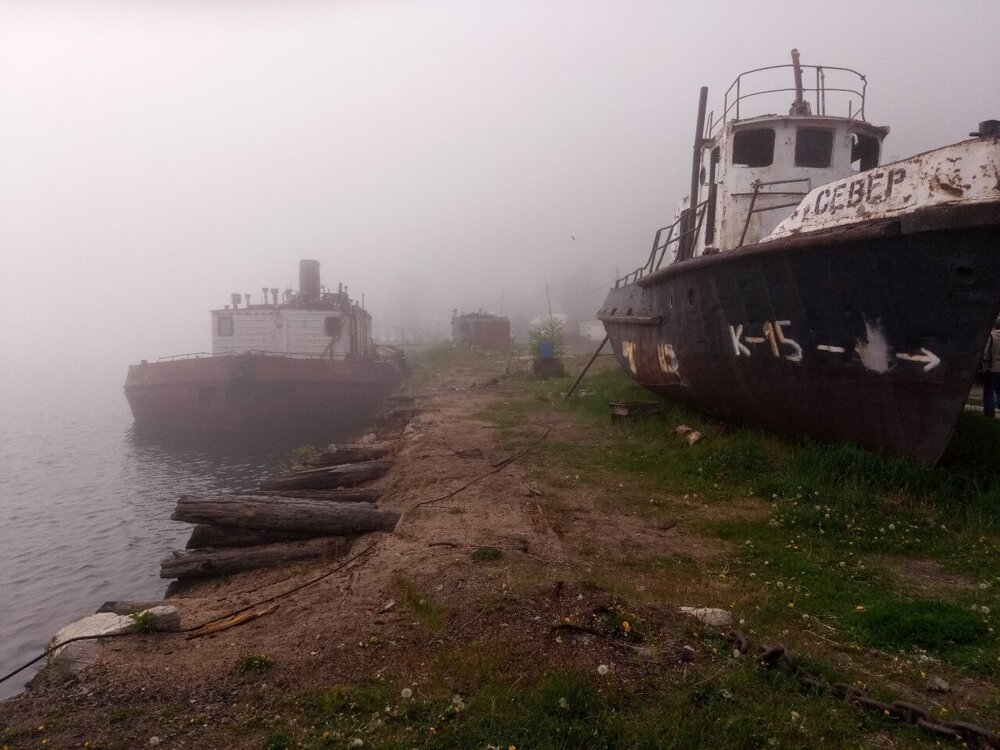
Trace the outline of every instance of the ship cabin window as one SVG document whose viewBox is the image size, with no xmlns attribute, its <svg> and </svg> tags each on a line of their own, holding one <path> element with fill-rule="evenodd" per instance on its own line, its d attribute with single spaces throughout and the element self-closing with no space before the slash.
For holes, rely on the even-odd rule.
<svg viewBox="0 0 1000 750">
<path fill-rule="evenodd" d="M 219 316 L 217 319 L 217 336 L 234 336 L 234 321 L 232 316 Z"/>
<path fill-rule="evenodd" d="M 802 127 L 797 129 L 795 149 L 795 166 L 819 168 L 829 168 L 831 164 L 834 132 L 828 129 Z"/>
<path fill-rule="evenodd" d="M 327 316 L 324 321 L 324 330 L 326 335 L 331 338 L 339 338 L 342 330 L 342 320 L 340 317 L 332 316 Z"/>
<path fill-rule="evenodd" d="M 872 169 L 878 166 L 880 148 L 880 144 L 878 139 L 872 136 L 854 133 L 852 136 L 852 145 L 851 156 L 852 168 L 856 171 L 863 171 Z"/>
<path fill-rule="evenodd" d="M 739 130 L 734 133 L 732 150 L 733 154 L 732 161 L 733 165 L 741 165 L 751 167 L 763 167 L 770 166 L 773 162 L 775 139 L 775 131 L 770 128 L 756 128 Z"/>
</svg>

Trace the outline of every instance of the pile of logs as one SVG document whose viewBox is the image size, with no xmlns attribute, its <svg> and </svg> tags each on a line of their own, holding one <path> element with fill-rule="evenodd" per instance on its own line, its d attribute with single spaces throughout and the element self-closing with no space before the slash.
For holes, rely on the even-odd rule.
<svg viewBox="0 0 1000 750">
<path fill-rule="evenodd" d="M 332 446 L 312 463 L 321 467 L 298 471 L 261 483 L 258 490 L 219 494 L 182 495 L 171 518 L 196 524 L 184 551 L 173 551 L 161 561 L 160 577 L 186 580 L 211 577 L 290 562 L 322 557 L 337 558 L 346 554 L 354 537 L 367 532 L 391 530 L 399 520 L 399 513 L 378 508 L 379 491 L 357 486 L 385 475 L 392 463 L 384 450 L 352 446 Z"/>
</svg>

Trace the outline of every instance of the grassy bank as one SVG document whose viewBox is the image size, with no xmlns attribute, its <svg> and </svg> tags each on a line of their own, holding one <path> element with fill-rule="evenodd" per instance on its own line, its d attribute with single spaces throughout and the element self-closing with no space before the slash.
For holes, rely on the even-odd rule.
<svg viewBox="0 0 1000 750">
<path fill-rule="evenodd" d="M 144 703 L 138 694 L 105 709 L 100 734 L 86 737 L 90 748 L 133 748 L 152 735 L 182 739 L 190 747 L 455 749 L 726 748 L 936 748 L 937 741 L 914 728 L 806 688 L 787 671 L 764 669 L 754 658 L 736 654 L 724 631 L 678 613 L 681 605 L 725 608 L 754 644 L 785 643 L 802 666 L 825 681 L 852 683 L 880 700 L 904 700 L 927 708 L 937 720 L 964 719 L 995 728 L 1000 711 L 1000 507 L 1000 424 L 966 414 L 949 451 L 937 468 L 870 453 L 851 446 L 790 440 L 718 423 L 675 405 L 634 423 L 612 424 L 608 402 L 652 399 L 604 358 L 570 401 L 562 398 L 572 379 L 537 380 L 516 361 L 441 347 L 421 356 L 410 388 L 432 396 L 396 460 L 405 466 L 394 487 L 410 504 L 444 495 L 480 475 L 484 480 L 445 501 L 415 510 L 383 545 L 381 589 L 363 590 L 375 570 L 360 568 L 358 582 L 337 596 L 340 631 L 323 621 L 304 641 L 279 653 L 248 646 L 213 677 L 212 690 L 222 691 L 213 711 L 184 703 Z M 57 706 L 29 725 L 0 729 L 0 740 L 11 748 L 32 747 L 78 720 L 71 709 Z M 676 432 L 683 425 L 705 436 L 692 445 Z M 515 463 L 494 474 L 490 468 L 530 447 Z M 289 606 L 288 625 L 312 613 Z"/>
<path fill-rule="evenodd" d="M 943 720 L 955 716 L 985 722 L 1000 713 L 996 687 L 1000 671 L 996 613 L 1000 608 L 1000 472 L 993 457 L 1000 455 L 1000 425 L 967 414 L 940 467 L 875 455 L 850 445 L 794 441 L 716 423 L 686 409 L 666 404 L 662 413 L 631 424 L 611 425 L 606 407 L 610 401 L 651 399 L 612 365 L 586 379 L 578 396 L 564 401 L 570 379 L 538 380 L 524 373 L 506 378 L 502 393 L 478 415 L 496 424 L 499 444 L 513 452 L 532 444 L 545 427 L 559 425 L 521 461 L 541 494 L 537 503 L 555 522 L 577 511 L 575 498 L 584 492 L 596 498 L 598 508 L 669 528 L 672 524 L 722 551 L 705 559 L 675 551 L 624 550 L 612 560 L 594 553 L 585 566 L 552 572 L 588 590 L 604 592 L 638 613 L 689 603 L 728 607 L 754 641 L 786 642 L 815 674 L 860 685 L 876 697 L 921 702 Z M 736 657 L 720 632 L 683 622 L 673 634 L 710 656 L 697 670 L 678 669 L 668 646 L 655 650 L 662 633 L 650 633 L 645 645 L 658 656 L 635 669 L 626 684 L 564 665 L 556 655 L 528 667 L 495 643 L 472 643 L 446 657 L 463 689 L 442 675 L 413 696 L 402 692 L 404 683 L 338 686 L 311 699 L 307 735 L 273 734 L 271 747 L 334 747 L 361 737 L 373 746 L 451 748 L 930 747 L 936 742 L 915 729 L 807 691 L 787 673 L 763 670 L 752 660 Z M 450 350 L 431 357 L 433 367 L 471 366 L 468 356 Z M 926 693 L 925 684 L 932 675 L 962 687 L 946 695 Z M 706 438 L 691 446 L 673 432 L 680 424 L 698 429 Z M 525 592 L 547 575 L 537 571 L 518 571 Z M 585 558 L 592 550 L 585 540 L 579 547 Z M 448 626 L 434 617 L 435 634 Z"/>
</svg>

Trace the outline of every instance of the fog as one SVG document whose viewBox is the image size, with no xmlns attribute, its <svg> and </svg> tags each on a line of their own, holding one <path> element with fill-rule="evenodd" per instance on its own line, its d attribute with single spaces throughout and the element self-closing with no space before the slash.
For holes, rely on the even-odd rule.
<svg viewBox="0 0 1000 750">
<path fill-rule="evenodd" d="M 298 258 L 319 259 L 325 284 L 347 283 L 384 329 L 408 323 L 444 335 L 453 307 L 532 317 L 544 311 L 547 282 L 555 310 L 596 310 L 616 271 L 637 266 L 687 186 L 699 85 L 710 87 L 709 108 L 719 110 L 723 92 L 742 69 L 786 63 L 792 46 L 800 49 L 803 63 L 849 66 L 869 76 L 867 120 L 892 127 L 883 161 L 964 139 L 980 120 L 1000 117 L 1000 76 L 996 42 L 1000 2 L 623 2 L 329 1 L 233 2 L 0 1 L 0 363 L 5 373 L 31 374 L 58 365 L 123 381 L 128 362 L 210 348 L 209 310 L 226 304 L 230 293 L 296 285 Z"/>
</svg>

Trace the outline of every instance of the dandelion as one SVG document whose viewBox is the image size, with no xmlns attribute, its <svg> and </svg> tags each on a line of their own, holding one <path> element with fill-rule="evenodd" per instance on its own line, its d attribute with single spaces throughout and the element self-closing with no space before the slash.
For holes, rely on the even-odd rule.
<svg viewBox="0 0 1000 750">
<path fill-rule="evenodd" d="M 858 612 L 862 612 L 865 611 L 865 606 L 860 604 L 855 606 L 855 610 Z"/>
<path fill-rule="evenodd" d="M 631 627 L 628 621 L 623 621 L 621 625 L 622 629 L 625 633 L 629 633 L 631 631 Z"/>
<path fill-rule="evenodd" d="M 988 614 L 990 613 L 990 609 L 988 606 L 984 605 L 980 607 L 980 612 L 984 614 Z"/>
<path fill-rule="evenodd" d="M 598 673 L 603 676 L 609 673 L 609 667 L 605 664 L 600 664 L 597 669 Z"/>
<path fill-rule="evenodd" d="M 413 693 L 412 689 L 408 687 L 401 689 L 401 697 L 405 699 L 409 699 L 412 697 Z"/>
</svg>

